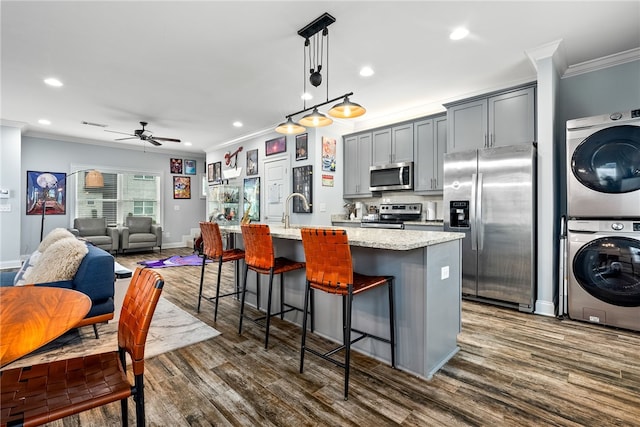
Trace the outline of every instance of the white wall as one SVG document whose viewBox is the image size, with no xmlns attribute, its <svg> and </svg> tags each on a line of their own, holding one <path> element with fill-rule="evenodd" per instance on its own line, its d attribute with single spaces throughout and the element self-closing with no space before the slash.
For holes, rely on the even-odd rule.
<svg viewBox="0 0 640 427">
<path fill-rule="evenodd" d="M 308 159 L 295 161 L 295 135 L 287 136 L 287 150 L 283 157 L 288 159 L 290 168 L 313 165 L 313 185 L 312 194 L 314 207 L 312 214 L 296 213 L 290 213 L 291 224 L 314 225 L 331 225 L 331 214 L 343 213 L 343 168 L 348 166 L 343 164 L 342 135 L 352 130 L 335 121 L 332 125 L 321 128 L 311 128 L 307 129 L 308 139 Z M 222 149 L 207 152 L 207 164 L 222 161 L 222 170 L 229 169 L 225 165 L 224 156 L 226 152 L 233 153 L 242 145 L 243 149 L 238 156 L 238 166 L 243 168 L 240 177 L 229 180 L 229 185 L 243 186 L 243 180 L 246 176 L 246 152 L 258 148 L 258 176 L 264 177 L 265 141 L 281 136 L 274 131 L 252 137 Z M 335 172 L 323 172 L 321 164 L 322 137 L 334 138 L 336 142 L 336 152 L 337 166 Z M 261 221 L 264 221 L 264 211 L 266 193 L 264 186 L 264 179 L 261 179 Z M 322 174 L 334 176 L 334 187 L 322 186 Z M 291 181 L 287 186 L 289 193 L 293 187 Z M 241 207 L 239 214 L 241 216 L 243 212 Z M 240 193 L 240 200 L 244 197 Z"/>
<path fill-rule="evenodd" d="M 185 239 L 205 216 L 205 200 L 200 198 L 200 187 L 201 175 L 205 170 L 204 155 L 150 152 L 139 149 L 125 149 L 30 137 L 22 137 L 22 158 L 20 176 L 25 178 L 27 170 L 71 173 L 79 167 L 88 168 L 120 170 L 136 172 L 152 172 L 161 174 L 162 187 L 161 224 L 163 228 L 163 248 L 183 247 Z M 190 199 L 173 199 L 173 179 L 169 167 L 171 157 L 196 160 L 196 175 L 191 175 L 192 194 Z M 18 203 L 21 221 L 21 243 L 20 250 L 22 254 L 28 254 L 37 248 L 40 238 L 41 216 L 26 216 L 23 202 L 26 198 L 26 189 L 23 184 L 19 189 Z M 57 227 L 70 228 L 74 219 L 75 187 L 75 176 L 70 176 L 67 185 L 67 215 L 49 215 L 45 217 L 44 234 Z"/>
<path fill-rule="evenodd" d="M 9 190 L 9 199 L 0 199 L 0 206 L 2 210 L 0 214 L 0 268 L 12 268 L 20 266 L 20 219 L 23 199 L 21 195 L 24 181 L 21 172 L 21 133 L 20 127 L 0 126 L 0 189 Z"/>
</svg>

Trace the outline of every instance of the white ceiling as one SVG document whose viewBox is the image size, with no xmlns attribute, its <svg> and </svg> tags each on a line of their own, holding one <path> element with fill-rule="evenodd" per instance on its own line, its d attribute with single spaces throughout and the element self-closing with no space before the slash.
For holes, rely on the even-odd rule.
<svg viewBox="0 0 640 427">
<path fill-rule="evenodd" d="M 329 28 L 329 62 L 323 73 L 324 81 L 307 107 L 327 99 L 325 81 L 329 80 L 329 99 L 353 90 L 352 100 L 365 106 L 368 113 L 353 122 L 357 130 L 401 116 L 408 118 L 443 110 L 442 103 L 475 94 L 535 80 L 536 72 L 525 52 L 560 39 L 568 66 L 640 47 L 640 1 L 518 1 L 410 1 L 254 1 L 132 1 L 44 1 L 1 1 L 1 121 L 24 123 L 24 134 L 129 147 L 142 145 L 141 140 L 114 142 L 120 136 L 80 122 L 85 121 L 109 125 L 106 129 L 132 133 L 143 119 L 155 135 L 193 142 L 191 147 L 168 141 L 158 151 L 206 152 L 249 136 L 272 130 L 286 115 L 302 109 L 303 69 L 303 40 L 296 32 L 326 11 L 337 19 Z M 459 25 L 469 27 L 470 37 L 455 43 L 447 35 Z M 53 75 L 65 83 L 60 89 L 46 86 L 42 80 Z M 361 66 L 370 65 L 376 73 L 367 79 L 357 75 Z M 37 123 L 41 117 L 53 122 L 48 127 Z M 245 123 L 241 129 L 231 126 L 236 119 Z"/>
</svg>

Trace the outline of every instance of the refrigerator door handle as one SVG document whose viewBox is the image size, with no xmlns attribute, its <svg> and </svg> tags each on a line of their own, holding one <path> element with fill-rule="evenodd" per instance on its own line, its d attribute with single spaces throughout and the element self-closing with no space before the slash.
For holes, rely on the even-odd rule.
<svg viewBox="0 0 640 427">
<path fill-rule="evenodd" d="M 477 179 L 477 174 L 473 173 L 471 179 L 471 197 L 469 209 L 470 236 L 471 238 L 471 250 L 476 251 L 477 249 L 477 235 L 476 212 L 476 201 Z"/>
<path fill-rule="evenodd" d="M 476 186 L 477 184 L 476 216 L 477 244 L 479 252 L 483 250 L 484 236 L 484 227 L 482 219 L 482 202 L 483 194 L 482 196 L 483 184 L 483 173 L 479 173 L 477 179 Z"/>
</svg>

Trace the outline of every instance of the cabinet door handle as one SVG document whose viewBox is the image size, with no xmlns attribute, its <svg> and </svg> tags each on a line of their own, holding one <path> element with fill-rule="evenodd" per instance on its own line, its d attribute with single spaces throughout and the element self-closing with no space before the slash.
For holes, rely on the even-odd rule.
<svg viewBox="0 0 640 427">
<path fill-rule="evenodd" d="M 492 132 L 491 134 L 490 145 L 492 148 L 495 144 L 495 136 Z"/>
<path fill-rule="evenodd" d="M 487 136 L 485 133 L 484 138 L 484 148 L 488 148 Z"/>
</svg>

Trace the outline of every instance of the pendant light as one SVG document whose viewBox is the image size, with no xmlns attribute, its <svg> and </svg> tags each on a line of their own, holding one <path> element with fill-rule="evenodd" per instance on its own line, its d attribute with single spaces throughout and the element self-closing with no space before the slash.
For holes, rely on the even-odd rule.
<svg viewBox="0 0 640 427">
<path fill-rule="evenodd" d="M 332 119 L 318 110 L 318 108 L 341 99 L 344 101 L 333 106 L 328 113 L 331 117 L 342 118 L 355 118 L 363 115 L 367 110 L 360 105 L 350 101 L 349 97 L 353 92 L 348 93 L 336 98 L 329 100 L 328 93 L 328 61 L 329 57 L 328 26 L 335 22 L 335 18 L 327 13 L 325 13 L 297 32 L 305 39 L 303 51 L 304 59 L 303 74 L 309 69 L 309 82 L 315 87 L 321 86 L 323 79 L 321 74 L 324 70 L 327 76 L 326 83 L 326 88 L 327 100 L 306 109 L 306 101 L 304 101 L 302 110 L 286 116 L 287 120 L 276 127 L 276 132 L 283 134 L 298 134 L 306 131 L 306 127 L 320 127 L 327 126 L 333 123 Z M 313 112 L 302 117 L 297 124 L 291 117 L 309 111 Z M 322 61 L 325 56 L 325 37 L 326 39 L 326 63 L 323 71 L 323 65 Z M 303 77 L 304 92 L 306 93 L 306 77 Z M 309 65 L 307 69 L 307 50 L 309 50 Z"/>
<path fill-rule="evenodd" d="M 85 188 L 104 188 L 104 177 L 99 171 L 95 170 L 90 170 L 85 176 Z"/>
<path fill-rule="evenodd" d="M 350 101 L 348 96 L 345 96 L 344 100 L 340 103 L 335 105 L 329 110 L 328 114 L 333 117 L 340 118 L 353 118 L 361 116 L 367 112 L 365 108 L 358 104 Z"/>
<path fill-rule="evenodd" d="M 305 132 L 306 128 L 302 126 L 298 123 L 294 122 L 289 115 L 286 122 L 281 123 L 275 128 L 276 132 L 283 134 L 287 134 L 292 135 L 299 134 Z"/>
<path fill-rule="evenodd" d="M 312 113 L 306 115 L 299 121 L 300 125 L 308 127 L 320 127 L 327 126 L 333 123 L 333 120 L 324 114 L 320 113 L 316 106 Z"/>
</svg>

